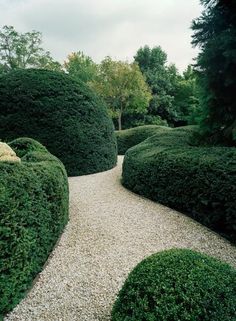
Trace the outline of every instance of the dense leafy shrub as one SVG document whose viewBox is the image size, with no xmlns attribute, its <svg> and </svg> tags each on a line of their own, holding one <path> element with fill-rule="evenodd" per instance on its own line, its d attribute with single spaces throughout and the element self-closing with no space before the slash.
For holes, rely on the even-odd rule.
<svg viewBox="0 0 236 321">
<path fill-rule="evenodd" d="M 112 122 L 108 115 L 106 107 L 100 99 L 84 84 L 71 79 L 68 75 L 56 71 L 27 69 L 28 70 L 16 70 L 0 77 L 0 136 L 2 140 L 8 141 L 16 138 L 25 136 L 37 139 L 41 143 L 45 145 L 51 153 L 57 156 L 64 164 L 69 175 L 78 175 L 91 173 L 106 170 L 112 168 L 116 163 L 116 141 Z"/>
<path fill-rule="evenodd" d="M 10 143 L 11 148 L 21 157 L 21 163 L 16 163 L 0 162 L 0 264 L 0 320 L 2 315 L 11 309 L 23 296 L 25 292 L 29 287 L 34 277 L 42 268 L 49 254 L 68 220 L 68 185 L 66 172 L 63 165 L 57 158 L 52 155 L 41 145 L 34 140 L 24 139 L 18 139 Z"/>
<path fill-rule="evenodd" d="M 120 155 L 124 155 L 127 150 L 143 141 L 149 137 L 154 135 L 158 133 L 163 133 L 169 130 L 171 130 L 171 128 L 162 126 L 151 125 L 147 125 L 145 126 L 141 126 L 125 130 L 118 131 L 114 132 L 116 133 L 118 149 L 118 154 Z"/>
<path fill-rule="evenodd" d="M 236 178 L 235 174 L 236 162 L 236 150 L 233 148 L 221 147 L 209 148 L 189 146 L 183 131 L 179 129 L 178 131 L 171 130 L 167 135 L 163 133 L 151 137 L 140 144 L 128 150 L 126 153 L 123 166 L 123 184 L 131 190 L 168 206 L 184 212 L 203 224 L 221 233 L 234 242 L 236 242 L 236 201 L 235 197 L 236 189 Z M 175 138 L 175 133 L 178 134 Z"/>
<path fill-rule="evenodd" d="M 112 321 L 136 321 L 140 320 L 151 321 L 236 321 L 236 270 L 228 265 L 206 255 L 189 250 L 174 249 L 161 252 L 153 255 L 145 259 L 135 267 L 135 269 L 130 273 L 121 290 L 113 308 L 112 315 Z"/>
</svg>

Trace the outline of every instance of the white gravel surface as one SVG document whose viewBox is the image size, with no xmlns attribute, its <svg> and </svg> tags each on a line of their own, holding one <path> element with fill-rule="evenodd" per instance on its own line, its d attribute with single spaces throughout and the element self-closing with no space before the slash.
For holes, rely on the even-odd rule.
<svg viewBox="0 0 236 321">
<path fill-rule="evenodd" d="M 122 158 L 120 156 L 118 166 L 110 171 L 92 175 L 70 178 L 70 220 L 57 246 L 50 257 L 45 268 L 40 274 L 34 286 L 27 296 L 3 321 L 110 321 L 110 312 L 117 293 L 131 269 L 145 257 L 162 250 L 172 248 L 191 248 L 218 257 L 236 267 L 236 248 L 219 236 L 186 216 L 178 212 L 134 194 L 123 188 L 120 182 Z"/>
</svg>

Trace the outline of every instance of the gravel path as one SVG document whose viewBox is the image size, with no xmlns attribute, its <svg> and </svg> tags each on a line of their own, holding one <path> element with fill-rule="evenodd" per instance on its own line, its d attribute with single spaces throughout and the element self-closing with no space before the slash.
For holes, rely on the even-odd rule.
<svg viewBox="0 0 236 321">
<path fill-rule="evenodd" d="M 120 185 L 120 180 L 122 159 L 120 156 L 118 166 L 110 171 L 86 176 L 70 178 L 70 221 L 65 230 L 47 265 L 26 298 L 4 320 L 9 321 L 110 321 L 109 314 L 116 295 L 130 270 L 145 257 L 160 250 L 176 247 L 195 249 L 215 256 L 236 266 L 236 248 L 214 233 L 180 213 L 131 193 Z"/>
</svg>

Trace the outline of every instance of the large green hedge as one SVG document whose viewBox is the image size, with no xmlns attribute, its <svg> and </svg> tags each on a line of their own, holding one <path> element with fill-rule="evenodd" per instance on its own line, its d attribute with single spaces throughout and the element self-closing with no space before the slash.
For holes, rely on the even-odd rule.
<svg viewBox="0 0 236 321">
<path fill-rule="evenodd" d="M 8 141 L 20 137 L 28 136 L 35 139 L 47 147 L 49 151 L 63 162 L 69 175 L 79 175 L 92 173 L 106 170 L 111 168 L 116 164 L 117 154 L 116 140 L 112 121 L 108 115 L 107 109 L 102 101 L 84 84 L 71 79 L 66 73 L 46 70 L 40 70 L 28 69 L 12 71 L 0 77 L 0 136 L 2 140 Z"/>
<path fill-rule="evenodd" d="M 52 155 L 40 144 L 30 139 L 17 139 L 9 144 L 16 154 L 21 157 L 21 163 L 16 163 L 0 162 L 0 272 L 0 319 L 8 311 L 17 304 L 24 295 L 36 275 L 42 268 L 49 254 L 68 220 L 68 184 L 66 172 L 64 166 L 57 158 Z"/>
<path fill-rule="evenodd" d="M 132 147 L 140 143 L 149 137 L 154 135 L 158 133 L 167 132 L 165 131 L 171 130 L 171 128 L 163 126 L 151 125 L 147 125 L 143 126 L 140 126 L 129 129 L 114 132 L 116 133 L 118 150 L 118 154 L 120 155 L 124 155 L 127 150 Z"/>
<path fill-rule="evenodd" d="M 189 250 L 174 249 L 157 253 L 145 259 L 135 267 L 128 277 L 114 305 L 112 312 L 112 321 L 217 321 L 236 321 L 236 270 L 228 265 L 206 255 Z"/>
<path fill-rule="evenodd" d="M 222 234 L 233 242 L 236 242 L 236 201 L 235 197 L 236 193 L 236 148 L 218 147 L 211 148 L 197 147 L 190 147 L 188 141 L 188 133 L 186 136 L 183 130 L 179 130 L 175 132 L 173 131 L 156 135 L 129 149 L 126 153 L 123 165 L 123 185 L 137 193 L 145 196 L 153 200 L 186 213 L 203 224 Z"/>
</svg>

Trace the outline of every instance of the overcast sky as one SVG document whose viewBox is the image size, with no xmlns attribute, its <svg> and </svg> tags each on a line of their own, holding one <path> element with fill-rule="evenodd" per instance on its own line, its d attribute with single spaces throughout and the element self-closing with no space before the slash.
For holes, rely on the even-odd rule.
<svg viewBox="0 0 236 321">
<path fill-rule="evenodd" d="M 151 47 L 159 45 L 167 52 L 169 62 L 174 62 L 182 72 L 196 55 L 198 50 L 191 48 L 191 33 L 190 26 L 192 20 L 200 15 L 202 8 L 197 0 L 0 0 L 0 19 L 1 25 L 13 25 L 17 31 L 23 32 L 35 30 L 43 33 L 43 46 L 45 50 L 49 50 L 54 58 L 62 63 L 70 52 L 81 51 L 90 56 L 97 62 L 109 54 L 113 59 L 127 60 L 131 61 L 138 48 L 146 44 Z"/>
</svg>

